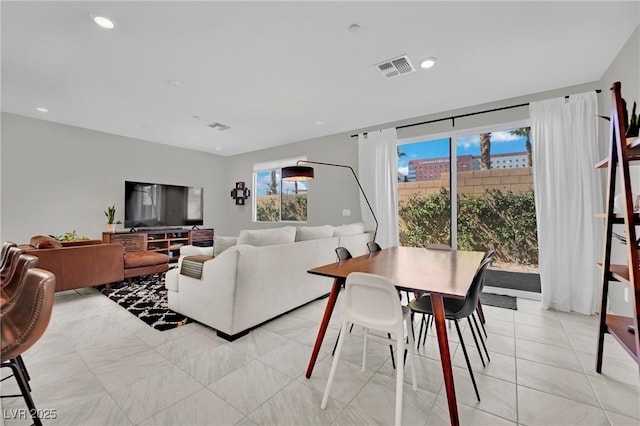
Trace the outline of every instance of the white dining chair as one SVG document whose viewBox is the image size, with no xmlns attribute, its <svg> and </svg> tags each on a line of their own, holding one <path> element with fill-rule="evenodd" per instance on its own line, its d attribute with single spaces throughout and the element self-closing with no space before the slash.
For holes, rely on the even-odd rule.
<svg viewBox="0 0 640 426">
<path fill-rule="evenodd" d="M 402 399 L 404 366 L 402 354 L 404 350 L 408 350 L 412 379 L 413 389 L 417 391 L 417 385 L 414 365 L 415 361 L 415 348 L 409 309 L 401 304 L 395 287 L 392 282 L 384 277 L 373 274 L 355 272 L 348 275 L 345 286 L 343 317 L 340 335 L 321 405 L 322 410 L 326 408 L 328 399 L 345 339 L 349 336 L 348 329 L 350 323 L 355 323 L 365 328 L 364 338 L 362 370 L 366 369 L 366 357 L 367 343 L 369 339 L 386 343 L 395 343 L 397 356 L 396 375 L 396 393 L 395 424 L 400 425 L 402 416 Z M 396 339 L 370 334 L 370 329 L 391 334 Z M 405 325 L 409 342 L 405 344 Z"/>
</svg>

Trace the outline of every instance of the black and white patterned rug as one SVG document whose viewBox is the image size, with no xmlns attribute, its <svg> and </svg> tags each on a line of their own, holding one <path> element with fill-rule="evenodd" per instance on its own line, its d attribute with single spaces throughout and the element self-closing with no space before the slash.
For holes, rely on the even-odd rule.
<svg viewBox="0 0 640 426">
<path fill-rule="evenodd" d="M 168 308 L 167 295 L 167 291 L 164 284 L 164 279 L 158 274 L 133 278 L 131 285 L 126 281 L 112 284 L 110 293 L 107 291 L 106 286 L 98 286 L 99 291 L 113 301 L 123 307 L 150 326 L 161 331 L 172 329 L 186 324 L 191 321 L 189 318 L 173 311 Z"/>
</svg>

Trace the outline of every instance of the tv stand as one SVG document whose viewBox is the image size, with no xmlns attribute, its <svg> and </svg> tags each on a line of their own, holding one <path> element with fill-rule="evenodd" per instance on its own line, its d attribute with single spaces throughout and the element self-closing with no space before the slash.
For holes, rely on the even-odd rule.
<svg viewBox="0 0 640 426">
<path fill-rule="evenodd" d="M 133 228 L 127 232 L 115 233 L 103 232 L 103 241 L 106 243 L 123 242 L 130 238 L 130 233 L 146 234 L 147 246 L 147 250 L 167 254 L 170 259 L 170 263 L 176 263 L 180 254 L 180 248 L 185 245 L 192 245 L 204 247 L 209 247 L 213 245 L 214 228 L 206 228 L 193 230 L 171 227 L 169 228 Z"/>
</svg>

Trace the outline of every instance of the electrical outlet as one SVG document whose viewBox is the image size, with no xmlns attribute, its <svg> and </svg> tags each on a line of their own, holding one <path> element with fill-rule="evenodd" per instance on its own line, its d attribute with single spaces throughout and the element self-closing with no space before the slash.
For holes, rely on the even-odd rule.
<svg viewBox="0 0 640 426">
<path fill-rule="evenodd" d="M 351 210 L 349 209 L 343 209 L 342 211 L 342 215 L 345 216 L 351 216 Z"/>
</svg>

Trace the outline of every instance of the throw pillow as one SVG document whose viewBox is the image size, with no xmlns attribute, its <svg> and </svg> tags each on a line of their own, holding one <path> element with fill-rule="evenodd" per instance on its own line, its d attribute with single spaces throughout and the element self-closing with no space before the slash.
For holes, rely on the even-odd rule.
<svg viewBox="0 0 640 426">
<path fill-rule="evenodd" d="M 227 249 L 235 245 L 238 238 L 236 237 L 214 236 L 214 243 L 213 254 L 215 258 L 221 253 Z"/>
<path fill-rule="evenodd" d="M 237 244 L 245 244 L 255 246 L 262 246 L 295 242 L 296 228 L 291 226 L 273 229 L 253 230 L 241 230 L 238 237 Z"/>
<path fill-rule="evenodd" d="M 345 225 L 335 226 L 333 236 L 345 236 L 361 234 L 365 232 L 364 227 L 364 222 L 355 222 L 357 223 L 349 224 Z"/>
<path fill-rule="evenodd" d="M 51 237 L 42 235 L 38 235 L 31 238 L 30 245 L 37 249 L 56 248 L 62 248 L 62 243 L 58 241 Z"/>
<path fill-rule="evenodd" d="M 324 226 L 306 227 L 296 227 L 296 237 L 295 241 L 303 241 L 319 239 L 324 238 L 328 238 L 333 236 L 334 228 L 330 225 L 322 225 Z"/>
</svg>

